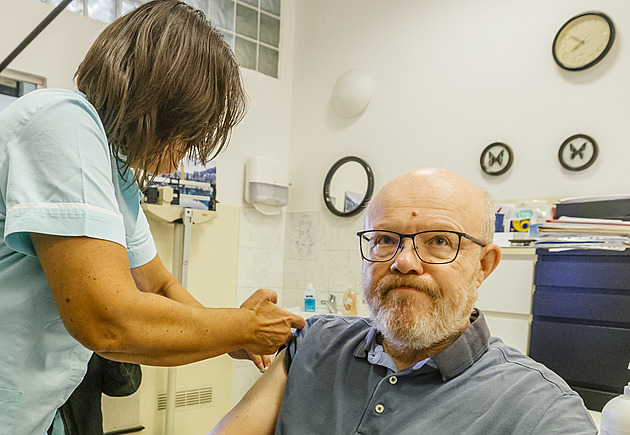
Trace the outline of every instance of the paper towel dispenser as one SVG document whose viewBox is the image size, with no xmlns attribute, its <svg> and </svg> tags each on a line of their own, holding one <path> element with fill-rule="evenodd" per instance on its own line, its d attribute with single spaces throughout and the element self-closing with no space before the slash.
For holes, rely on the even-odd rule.
<svg viewBox="0 0 630 435">
<path fill-rule="evenodd" d="M 253 157 L 246 160 L 246 170 L 245 197 L 246 201 L 250 203 L 258 210 L 265 214 L 280 214 L 280 208 L 287 205 L 288 201 L 288 191 L 289 185 L 288 178 L 288 163 L 285 161 L 263 157 Z"/>
</svg>

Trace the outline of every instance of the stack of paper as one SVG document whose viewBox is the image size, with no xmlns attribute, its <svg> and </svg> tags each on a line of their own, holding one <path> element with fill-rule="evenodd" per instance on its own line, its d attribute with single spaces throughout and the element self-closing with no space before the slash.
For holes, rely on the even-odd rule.
<svg viewBox="0 0 630 435">
<path fill-rule="evenodd" d="M 579 249 L 606 249 L 623 251 L 630 246 L 630 222 L 619 220 L 562 217 L 556 220 L 548 220 L 538 227 L 538 235 L 534 246 L 541 248 L 548 248 L 552 250 Z"/>
</svg>

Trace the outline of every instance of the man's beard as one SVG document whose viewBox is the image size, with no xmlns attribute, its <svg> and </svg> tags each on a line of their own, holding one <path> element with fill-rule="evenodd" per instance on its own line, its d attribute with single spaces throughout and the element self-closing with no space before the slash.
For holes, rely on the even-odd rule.
<svg viewBox="0 0 630 435">
<path fill-rule="evenodd" d="M 381 332 L 390 346 L 402 349 L 420 350 L 429 348 L 459 334 L 464 329 L 473 310 L 476 299 L 476 292 L 475 281 L 478 273 L 474 273 L 466 286 L 454 293 L 452 299 L 446 300 L 443 296 L 442 289 L 435 283 L 428 284 L 418 277 L 403 275 L 395 275 L 387 276 L 380 280 L 374 289 L 370 289 L 370 283 L 364 281 L 363 285 L 367 303 L 376 328 Z M 404 294 L 389 291 L 401 287 L 409 287 L 425 293 L 429 298 L 429 305 L 426 309 L 416 306 L 418 295 Z"/>
</svg>

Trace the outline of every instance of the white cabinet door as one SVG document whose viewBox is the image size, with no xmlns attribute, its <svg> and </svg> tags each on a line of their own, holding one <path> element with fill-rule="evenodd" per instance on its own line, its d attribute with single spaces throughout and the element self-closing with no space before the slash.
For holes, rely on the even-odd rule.
<svg viewBox="0 0 630 435">
<path fill-rule="evenodd" d="M 530 329 L 531 322 L 527 319 L 506 316 L 500 315 L 496 315 L 490 312 L 483 312 L 489 327 L 491 335 L 502 339 L 504 343 L 517 349 L 524 354 L 528 353 Z"/>
<path fill-rule="evenodd" d="M 492 311 L 527 315 L 531 314 L 533 288 L 533 279 L 535 255 L 505 254 L 497 268 L 482 284 L 478 291 L 477 307 L 484 311 Z"/>
<path fill-rule="evenodd" d="M 502 259 L 498 267 L 484 282 L 478 291 L 478 300 L 476 306 L 483 311 L 492 335 L 500 338 L 507 344 L 526 354 L 528 353 L 532 303 L 534 266 L 536 258 L 533 249 L 526 253 L 517 253 L 504 249 Z"/>
</svg>

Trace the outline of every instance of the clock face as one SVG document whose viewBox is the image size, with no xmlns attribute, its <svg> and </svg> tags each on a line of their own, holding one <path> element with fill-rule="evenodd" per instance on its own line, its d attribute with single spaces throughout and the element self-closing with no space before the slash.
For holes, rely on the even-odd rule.
<svg viewBox="0 0 630 435">
<path fill-rule="evenodd" d="M 570 137 L 564 141 L 559 150 L 558 157 L 560 162 L 564 168 L 573 171 L 579 171 L 590 167 L 595 161 L 598 155 L 598 147 L 595 141 L 589 136 L 582 134 L 578 134 Z"/>
<path fill-rule="evenodd" d="M 483 151 L 480 158 L 480 164 L 484 172 L 490 175 L 501 175 L 509 170 L 513 162 L 513 154 L 511 149 L 507 144 L 496 142 L 487 146 Z"/>
<path fill-rule="evenodd" d="M 609 17 L 602 13 L 596 12 L 589 12 L 572 18 L 560 29 L 554 40 L 552 49 L 554 58 L 558 65 L 567 70 L 581 70 L 591 67 L 601 60 L 608 52 L 612 46 L 615 35 L 615 28 Z"/>
</svg>

